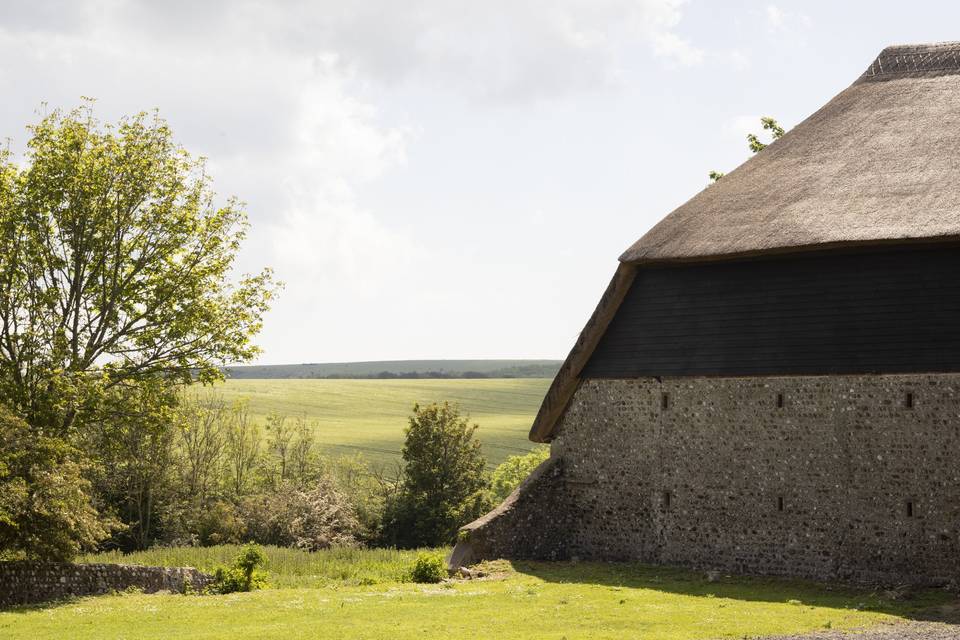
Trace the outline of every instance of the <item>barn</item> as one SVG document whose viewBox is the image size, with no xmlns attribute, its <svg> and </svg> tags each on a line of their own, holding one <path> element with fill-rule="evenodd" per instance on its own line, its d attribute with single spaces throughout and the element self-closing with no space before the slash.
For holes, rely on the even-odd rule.
<svg viewBox="0 0 960 640">
<path fill-rule="evenodd" d="M 621 255 L 616 273 L 549 390 L 529 434 L 532 441 L 550 443 L 551 456 L 502 506 L 463 529 L 450 563 L 459 565 L 487 558 L 627 560 L 730 572 L 869 582 L 943 583 L 960 578 L 960 43 L 885 48 L 854 83 L 780 139 L 667 216 Z"/>
</svg>

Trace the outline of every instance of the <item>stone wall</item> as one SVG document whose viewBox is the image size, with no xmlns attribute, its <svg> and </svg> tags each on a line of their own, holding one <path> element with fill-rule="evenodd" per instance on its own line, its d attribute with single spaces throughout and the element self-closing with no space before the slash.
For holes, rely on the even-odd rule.
<svg viewBox="0 0 960 640">
<path fill-rule="evenodd" d="M 565 518 L 571 510 L 556 510 L 555 505 L 564 499 L 562 470 L 556 458 L 551 457 L 539 465 L 503 503 L 491 512 L 461 529 L 458 542 L 448 563 L 454 568 L 472 564 L 483 559 L 515 557 L 515 550 L 522 550 L 523 557 L 548 560 L 564 559 L 566 546 L 565 532 L 569 524 Z"/>
<path fill-rule="evenodd" d="M 582 381 L 558 427 L 551 454 L 553 473 L 525 488 L 505 513 L 493 513 L 467 528 L 466 536 L 483 557 L 544 557 L 541 535 L 550 541 L 550 556 L 639 561 L 732 572 L 868 582 L 943 583 L 960 578 L 960 374 L 724 378 L 679 378 Z"/>
<path fill-rule="evenodd" d="M 147 593 L 166 591 L 184 593 L 188 585 L 198 592 L 212 582 L 213 577 L 192 568 L 147 567 L 130 565 L 97 564 L 42 563 L 22 561 L 0 563 L 0 606 L 6 606 L 44 602 L 75 596 L 97 595 L 136 587 Z"/>
</svg>

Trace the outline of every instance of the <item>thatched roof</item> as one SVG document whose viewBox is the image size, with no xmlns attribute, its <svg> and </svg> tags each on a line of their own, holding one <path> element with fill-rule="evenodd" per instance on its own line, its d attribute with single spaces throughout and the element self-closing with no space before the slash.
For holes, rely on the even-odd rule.
<svg viewBox="0 0 960 640">
<path fill-rule="evenodd" d="M 841 246 L 960 239 L 960 43 L 886 47 L 857 81 L 777 141 L 667 216 L 620 257 L 622 264 L 552 385 L 531 428 L 530 439 L 539 442 L 548 441 L 580 380 L 579 375 L 623 299 L 637 268 L 646 263 L 669 261 L 696 261 Z"/>
<path fill-rule="evenodd" d="M 777 141 L 667 216 L 621 256 L 623 262 L 702 259 L 822 247 L 826 245 L 877 243 L 914 239 L 929 240 L 960 236 L 960 43 L 887 47 L 857 81 Z"/>
</svg>

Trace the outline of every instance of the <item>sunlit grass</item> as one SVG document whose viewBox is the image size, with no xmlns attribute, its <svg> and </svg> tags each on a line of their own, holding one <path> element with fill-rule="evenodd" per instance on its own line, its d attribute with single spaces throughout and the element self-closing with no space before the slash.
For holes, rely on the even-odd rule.
<svg viewBox="0 0 960 640">
<path fill-rule="evenodd" d="M 514 640 L 534 638 L 680 640 L 757 637 L 821 630 L 857 628 L 896 622 L 944 601 L 943 592 L 925 592 L 908 601 L 887 601 L 879 593 L 793 581 L 733 578 L 710 582 L 697 573 L 631 564 L 500 562 L 490 578 L 433 585 L 402 584 L 391 580 L 414 554 L 394 551 L 336 551 L 310 555 L 271 549 L 276 577 L 295 580 L 301 575 L 324 575 L 317 588 L 284 588 L 224 596 L 133 595 L 87 598 L 48 606 L 0 612 L 0 638 L 43 640 L 62 637 L 83 640 L 190 638 L 209 640 L 252 638 L 267 640 L 328 639 L 407 639 L 492 638 Z M 237 548 L 153 551 L 135 556 L 147 563 L 215 563 L 230 557 Z M 356 575 L 384 577 L 382 584 L 359 584 Z"/>
</svg>

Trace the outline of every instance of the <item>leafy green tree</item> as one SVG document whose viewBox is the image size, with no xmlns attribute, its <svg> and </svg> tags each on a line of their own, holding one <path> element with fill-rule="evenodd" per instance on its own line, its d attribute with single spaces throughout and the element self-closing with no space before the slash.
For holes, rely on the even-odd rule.
<svg viewBox="0 0 960 640">
<path fill-rule="evenodd" d="M 169 126 L 159 116 L 142 113 L 111 126 L 98 123 L 88 105 L 69 112 L 55 111 L 29 128 L 31 135 L 23 162 L 16 162 L 9 151 L 0 152 L 0 398 L 34 428 L 48 434 L 69 434 L 84 409 L 94 406 L 104 389 L 156 376 L 183 383 L 219 379 L 221 363 L 247 361 L 259 351 L 251 342 L 276 288 L 270 270 L 231 281 L 230 274 L 248 226 L 241 204 L 231 198 L 218 207 L 203 160 L 192 157 L 174 142 Z"/>
<path fill-rule="evenodd" d="M 780 138 L 785 134 L 785 130 L 778 124 L 776 120 L 770 117 L 761 117 L 761 125 L 764 130 L 770 131 L 772 140 L 776 140 Z M 751 152 L 755 154 L 766 148 L 767 144 L 760 141 L 757 135 L 750 132 L 747 136 L 748 146 Z M 718 181 L 725 176 L 725 173 L 712 170 L 708 175 L 712 183 Z"/>
<path fill-rule="evenodd" d="M 295 431 L 292 424 L 287 422 L 287 416 L 275 413 L 267 416 L 266 430 L 269 436 L 268 443 L 268 450 L 271 455 L 270 459 L 274 466 L 267 471 L 267 480 L 271 488 L 276 489 L 287 479 L 290 471 L 289 467 L 290 457 Z"/>
<path fill-rule="evenodd" d="M 175 415 L 178 396 L 175 388 L 162 378 L 115 386 L 104 394 L 94 415 L 87 423 L 85 442 L 98 461 L 95 482 L 96 494 L 115 510 L 125 527 L 114 540 L 124 549 L 145 549 L 157 538 L 164 523 L 160 518 L 177 498 L 174 471 L 176 467 L 175 447 L 176 429 Z"/>
<path fill-rule="evenodd" d="M 415 405 L 406 430 L 406 438 L 402 453 L 404 466 L 399 491 L 390 500 L 385 513 L 384 532 L 389 543 L 402 547 L 435 546 L 452 542 L 460 526 L 482 515 L 491 505 L 488 492 L 489 480 L 484 470 L 485 462 L 480 443 L 474 436 L 478 425 L 469 423 L 469 419 L 460 415 L 458 406 L 445 402 L 423 406 Z"/>
<path fill-rule="evenodd" d="M 226 454 L 228 469 L 229 483 L 235 498 L 244 495 L 261 456 L 261 434 L 259 425 L 250 418 L 248 401 L 244 400 L 239 402 L 234 405 L 231 418 L 226 431 Z"/>
<path fill-rule="evenodd" d="M 207 500 L 218 488 L 223 476 L 222 470 L 227 449 L 227 434 L 231 418 L 230 407 L 221 394 L 208 390 L 195 392 L 191 390 L 181 395 L 178 409 L 180 466 L 184 491 L 188 499 L 201 509 Z"/>
<path fill-rule="evenodd" d="M 90 504 L 90 483 L 85 477 L 82 459 L 77 450 L 60 439 L 38 434 L 24 421 L 0 406 L 0 557 L 54 560 L 68 560 L 81 550 L 90 548 L 108 536 L 114 523 L 103 518 Z"/>
<path fill-rule="evenodd" d="M 510 456 L 495 469 L 491 477 L 491 490 L 495 500 L 502 502 L 517 488 L 522 481 L 528 477 L 533 470 L 548 458 L 550 453 L 548 447 L 539 447 L 524 455 Z"/>
</svg>

